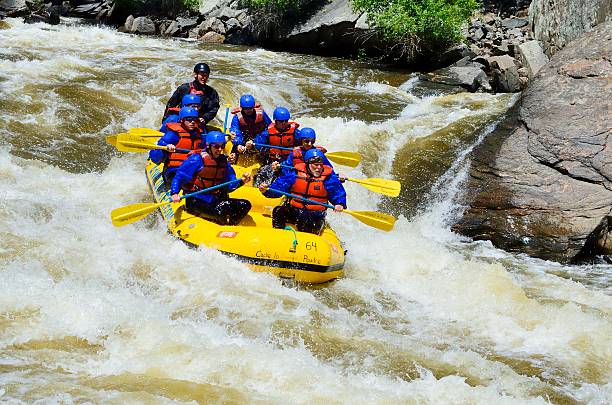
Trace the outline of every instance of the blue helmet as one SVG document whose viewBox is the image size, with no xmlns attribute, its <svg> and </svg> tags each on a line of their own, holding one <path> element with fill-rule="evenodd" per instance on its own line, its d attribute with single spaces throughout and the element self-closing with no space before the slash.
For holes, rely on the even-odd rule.
<svg viewBox="0 0 612 405">
<path fill-rule="evenodd" d="M 194 94 L 186 94 L 182 99 L 182 106 L 185 106 L 193 104 L 201 104 L 202 102 L 201 98 L 198 95 Z"/>
<path fill-rule="evenodd" d="M 313 159 L 317 158 L 323 160 L 325 156 L 323 152 L 320 150 L 316 148 L 311 148 L 313 149 L 310 149 L 304 153 L 304 161 L 307 162 Z"/>
<path fill-rule="evenodd" d="M 249 94 L 245 94 L 240 97 L 240 107 L 245 108 L 251 108 L 255 107 L 255 100 L 253 96 Z"/>
<path fill-rule="evenodd" d="M 298 131 L 296 135 L 296 139 L 298 140 L 307 139 L 311 139 L 316 140 L 316 134 L 314 129 L 307 127 L 305 127 Z"/>
<path fill-rule="evenodd" d="M 162 122 L 167 123 L 178 123 L 180 120 L 178 115 L 170 115 Z"/>
<path fill-rule="evenodd" d="M 289 120 L 290 118 L 290 113 L 288 109 L 284 107 L 276 107 L 274 111 L 273 112 L 273 119 L 276 120 Z"/>
<path fill-rule="evenodd" d="M 191 117 L 192 118 L 198 118 L 198 110 L 195 109 L 190 107 L 182 107 L 179 112 L 179 119 L 183 119 Z"/>
<path fill-rule="evenodd" d="M 225 144 L 226 143 L 226 139 L 225 135 L 221 132 L 217 131 L 211 131 L 207 133 L 206 138 L 206 144 L 209 145 L 215 143 L 221 143 Z"/>
</svg>

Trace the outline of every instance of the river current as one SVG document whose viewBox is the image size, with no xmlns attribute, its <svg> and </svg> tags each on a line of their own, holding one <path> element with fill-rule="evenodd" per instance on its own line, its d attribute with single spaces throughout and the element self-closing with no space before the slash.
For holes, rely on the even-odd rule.
<svg viewBox="0 0 612 405">
<path fill-rule="evenodd" d="M 450 232 L 449 224 L 461 208 L 452 201 L 462 190 L 470 149 L 491 131 L 515 100 L 515 96 L 423 91 L 408 72 L 375 69 L 364 63 L 248 48 L 134 36 L 65 19 L 61 26 L 25 25 L 15 18 L 0 23 L 0 403 L 98 403 L 433 404 L 608 404 L 612 395 L 612 327 L 611 266 L 602 265 L 566 266 L 499 251 L 487 242 L 474 242 Z M 236 104 L 241 93 L 253 93 L 269 113 L 278 104 L 289 108 L 297 122 L 316 129 L 320 143 L 332 150 L 359 151 L 364 162 L 356 169 L 337 168 L 354 178 L 381 177 L 398 179 L 404 185 L 401 198 L 391 201 L 354 184 L 346 184 L 350 209 L 388 211 L 400 216 L 393 232 L 386 233 L 367 227 L 347 215 L 329 215 L 329 220 L 348 250 L 345 277 L 322 287 L 287 285 L 268 273 L 254 273 L 242 263 L 207 248 L 192 249 L 168 234 L 157 216 L 120 228 L 113 227 L 108 216 L 113 208 L 150 199 L 143 171 L 145 154 L 121 154 L 105 143 L 105 136 L 135 127 L 158 128 L 163 107 L 176 85 L 189 80 L 194 62 L 207 61 L 212 69 L 210 82 L 224 103 Z M 224 104 L 217 117 L 223 122 Z"/>
</svg>

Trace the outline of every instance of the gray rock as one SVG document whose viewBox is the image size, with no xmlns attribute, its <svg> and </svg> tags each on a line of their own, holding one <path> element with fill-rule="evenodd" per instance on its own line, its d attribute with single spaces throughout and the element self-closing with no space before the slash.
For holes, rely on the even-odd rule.
<svg viewBox="0 0 612 405">
<path fill-rule="evenodd" d="M 529 19 L 536 39 L 542 42 L 544 52 L 549 57 L 568 43 L 596 25 L 605 21 L 612 14 L 612 2 L 608 0 L 585 0 L 581 1 L 571 0 L 533 0 L 529 8 Z"/>
<path fill-rule="evenodd" d="M 528 68 L 528 79 L 532 79 L 538 72 L 548 61 L 548 57 L 544 53 L 538 42 L 539 41 L 532 40 L 521 44 L 517 46 L 517 53 L 522 65 Z"/>
<path fill-rule="evenodd" d="M 482 69 L 472 66 L 461 66 L 459 67 L 450 67 L 439 69 L 433 72 L 422 75 L 419 77 L 423 80 L 454 86 L 461 86 L 470 91 L 476 91 L 480 89 L 487 91 L 492 91 L 486 75 Z"/>
<path fill-rule="evenodd" d="M 155 25 L 152 20 L 146 17 L 138 17 L 135 18 L 131 27 L 130 32 L 139 34 L 148 35 L 153 35 L 156 33 L 156 29 Z"/>
<path fill-rule="evenodd" d="M 506 92 L 516 92 L 521 90 L 520 86 L 518 70 L 514 59 L 508 55 L 503 55 L 501 56 L 496 56 L 489 58 L 491 67 L 495 69 L 494 73 L 495 85 L 497 91 Z"/>
<path fill-rule="evenodd" d="M 486 33 L 482 29 L 478 28 L 476 30 L 471 37 L 473 41 L 478 41 L 485 37 Z"/>
<path fill-rule="evenodd" d="M 367 21 L 367 13 L 362 13 L 362 14 L 355 23 L 355 29 L 362 30 L 370 30 L 371 28 Z"/>
<path fill-rule="evenodd" d="M 215 32 L 210 31 L 212 32 L 208 32 L 205 34 L 200 38 L 203 42 L 216 43 L 223 43 L 225 39 L 225 36 Z"/>
<path fill-rule="evenodd" d="M 229 18 L 231 19 L 227 20 L 225 24 L 226 28 L 226 34 L 229 34 L 235 32 L 241 28 L 241 26 L 239 22 L 236 18 Z"/>
<path fill-rule="evenodd" d="M 170 36 L 174 36 L 180 34 L 180 27 L 178 22 L 176 21 L 172 21 L 168 27 L 163 31 L 163 35 Z"/>
<path fill-rule="evenodd" d="M 199 14 L 202 15 L 207 15 L 212 11 L 219 8 L 229 5 L 230 1 L 228 0 L 202 0 L 200 3 Z"/>
<path fill-rule="evenodd" d="M 134 20 L 134 19 L 133 15 L 129 15 L 126 19 L 124 26 L 126 32 L 130 32 L 132 28 Z"/>
<path fill-rule="evenodd" d="M 226 33 L 226 28 L 223 22 L 219 19 L 215 18 L 211 25 L 211 30 L 220 34 L 222 34 L 222 35 Z"/>
<path fill-rule="evenodd" d="M 607 44 L 612 28 L 612 22 L 607 22 L 560 50 L 540 72 L 523 95 L 517 117 L 502 124 L 475 149 L 465 195 L 469 207 L 452 229 L 474 238 L 491 240 L 493 244 L 506 250 L 523 252 L 536 257 L 570 263 L 585 256 L 610 253 L 610 236 L 612 216 L 612 124 L 607 100 L 612 100 L 611 50 Z"/>
<path fill-rule="evenodd" d="M 515 28 L 510 30 L 506 33 L 509 35 L 516 38 L 522 38 L 523 36 L 523 34 L 521 30 L 517 28 Z"/>
<path fill-rule="evenodd" d="M 336 0 L 336 1 L 329 3 L 304 24 L 297 25 L 297 27 L 290 33 L 288 37 L 297 36 L 318 30 L 322 26 L 333 26 L 349 22 L 351 26 L 354 26 L 360 16 L 354 12 L 348 0 Z"/>
<path fill-rule="evenodd" d="M 240 13 L 236 18 L 241 26 L 244 26 L 242 27 L 249 25 L 251 21 L 250 16 L 244 11 Z"/>
<path fill-rule="evenodd" d="M 177 18 L 176 21 L 178 25 L 179 30 L 184 31 L 188 30 L 197 26 L 197 18 Z"/>
<path fill-rule="evenodd" d="M 509 18 L 502 20 L 501 25 L 501 26 L 506 29 L 511 29 L 520 28 L 528 25 L 529 23 L 527 19 L 515 18 Z"/>
<path fill-rule="evenodd" d="M 226 21 L 232 18 L 237 18 L 240 14 L 244 12 L 243 10 L 237 10 L 226 6 L 213 11 L 209 15 L 209 17 L 216 17 L 224 21 Z"/>
<path fill-rule="evenodd" d="M 216 19 L 217 18 L 211 17 L 203 21 L 198 27 L 199 36 L 200 35 L 202 35 L 207 32 L 213 30 L 213 24 L 215 23 Z"/>
</svg>

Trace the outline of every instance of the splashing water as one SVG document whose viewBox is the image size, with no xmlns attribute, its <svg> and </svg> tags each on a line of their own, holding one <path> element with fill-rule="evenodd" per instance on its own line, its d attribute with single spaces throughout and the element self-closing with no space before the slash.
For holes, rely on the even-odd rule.
<svg viewBox="0 0 612 405">
<path fill-rule="evenodd" d="M 457 210 L 450 197 L 461 190 L 469 149 L 485 135 L 515 99 L 507 95 L 468 94 L 417 96 L 410 93 L 415 79 L 407 74 L 377 70 L 357 62 L 121 34 L 110 29 L 72 24 L 50 26 L 7 19 L 8 28 L 0 30 L 0 183 L 3 191 L 0 195 L 0 400 L 11 403 L 129 402 L 166 403 L 220 402 L 233 403 L 337 403 L 604 404 L 612 397 L 610 266 L 564 266 L 499 251 L 486 242 L 473 242 L 450 232 L 447 221 Z M 243 264 L 206 247 L 195 250 L 172 238 L 156 217 L 122 228 L 114 228 L 107 217 L 111 208 L 149 199 L 143 174 L 144 155 L 119 154 L 104 143 L 104 136 L 133 127 L 157 127 L 165 102 L 176 85 L 189 80 L 193 63 L 204 59 L 213 67 L 210 81 L 224 102 L 235 104 L 242 93 L 253 93 L 269 112 L 277 105 L 286 105 L 302 126 L 312 126 L 328 150 L 357 150 L 365 157 L 360 167 L 341 171 L 353 177 L 393 177 L 403 182 L 402 198 L 391 202 L 355 184 L 346 184 L 351 209 L 388 209 L 401 216 L 392 233 L 367 228 L 347 215 L 328 215 L 348 250 L 345 278 L 323 287 L 287 287 L 270 274 L 253 273 Z"/>
</svg>

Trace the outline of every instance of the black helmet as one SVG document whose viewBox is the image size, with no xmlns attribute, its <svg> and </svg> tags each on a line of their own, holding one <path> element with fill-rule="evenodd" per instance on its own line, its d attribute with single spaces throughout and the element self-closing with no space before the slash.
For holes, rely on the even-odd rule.
<svg viewBox="0 0 612 405">
<path fill-rule="evenodd" d="M 210 68 L 206 63 L 200 62 L 201 63 L 197 63 L 194 67 L 194 73 L 205 73 L 209 74 L 210 72 Z"/>
</svg>

